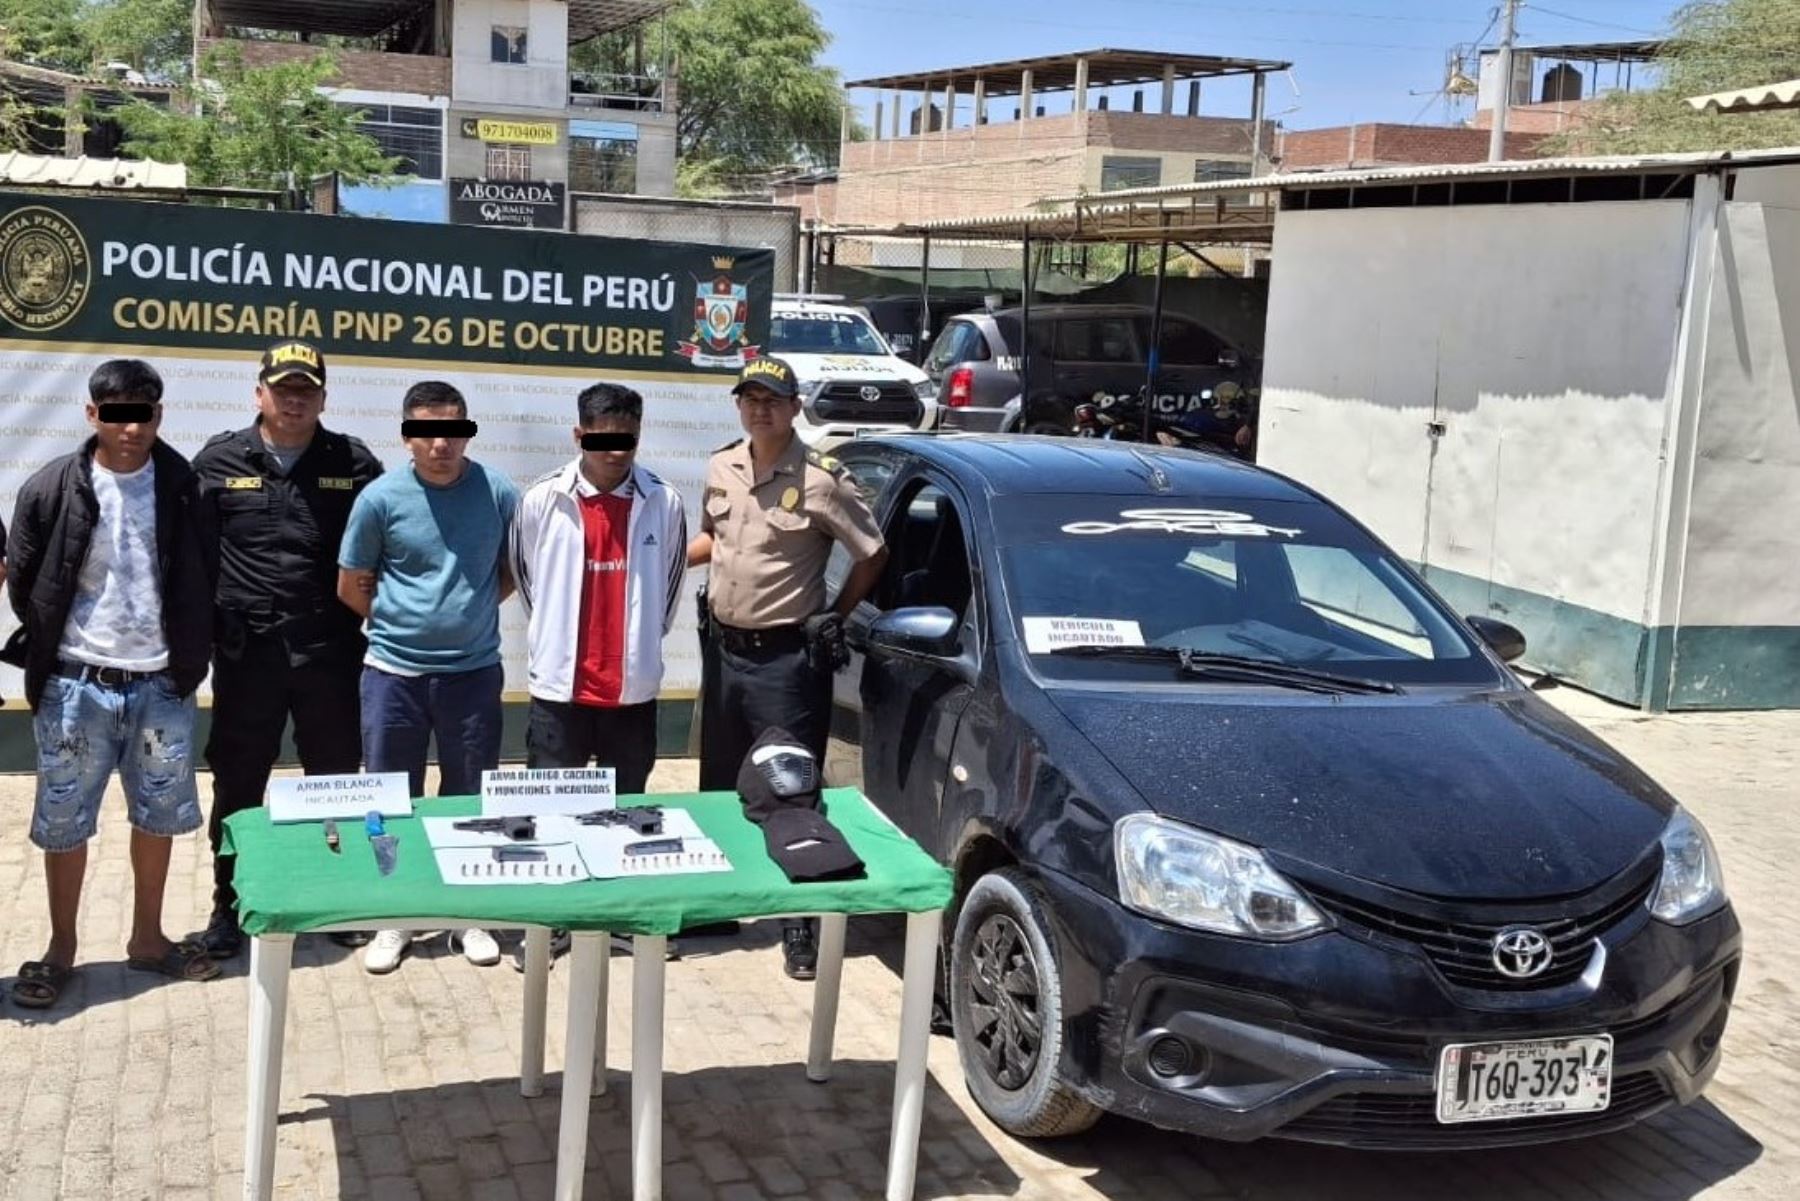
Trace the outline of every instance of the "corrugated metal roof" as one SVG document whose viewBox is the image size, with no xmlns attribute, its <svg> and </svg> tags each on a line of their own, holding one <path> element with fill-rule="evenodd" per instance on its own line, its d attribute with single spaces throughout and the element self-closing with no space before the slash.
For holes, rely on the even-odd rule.
<svg viewBox="0 0 1800 1201">
<path fill-rule="evenodd" d="M 1572 43 L 1519 46 L 1516 52 L 1535 56 L 1541 59 L 1557 59 L 1590 62 L 1643 62 L 1653 60 L 1663 49 L 1665 42 L 1661 39 L 1651 39 L 1595 43 Z M 1494 48 L 1484 48 L 1484 53 L 1494 53 Z"/>
<path fill-rule="evenodd" d="M 634 25 L 647 20 L 677 2 L 677 0 L 568 0 L 569 14 L 569 35 L 571 42 L 578 42 L 598 34 Z"/>
<path fill-rule="evenodd" d="M 1800 108 L 1800 78 L 1783 82 L 1689 98 L 1686 103 L 1698 111 L 1712 113 L 1738 113 L 1796 108 Z"/>
<path fill-rule="evenodd" d="M 990 97 L 1006 97 L 1021 94 L 1017 78 L 1027 69 L 1033 73 L 1032 88 L 1035 94 L 1069 90 L 1075 87 L 1078 61 L 1087 62 L 1087 83 L 1091 88 L 1163 81 L 1165 69 L 1172 67 L 1178 80 L 1252 73 L 1274 73 L 1292 66 L 1284 61 L 1104 48 L 1093 50 L 874 77 L 845 82 L 846 89 L 907 89 L 956 87 L 960 93 L 972 91 L 976 79 L 986 80 L 985 94 Z"/>
<path fill-rule="evenodd" d="M 0 183 L 22 186 L 45 186 L 105 189 L 141 189 L 179 191 L 187 188 L 186 165 L 112 158 L 61 158 L 8 152 L 0 154 Z"/>
<path fill-rule="evenodd" d="M 1496 177 L 1507 179 L 1568 177 L 1577 175 L 1690 174 L 1724 166 L 1747 167 L 1800 163 L 1800 146 L 1743 151 L 1544 159 L 1270 175 L 1245 179 L 1113 191 L 1041 202 L 1055 207 L 909 222 L 881 229 L 821 225 L 823 233 L 902 236 L 929 234 L 967 238 L 983 236 L 1015 240 L 1024 235 L 1082 240 L 1252 242 L 1267 241 L 1272 231 L 1275 193 L 1294 190 L 1454 182 Z M 1261 192 L 1263 200 L 1243 199 Z"/>
<path fill-rule="evenodd" d="M 346 36 L 369 37 L 384 31 L 400 20 L 429 6 L 430 0 L 211 0 L 210 14 L 213 21 L 221 26 Z"/>
<path fill-rule="evenodd" d="M 211 16 L 218 25 L 248 28 L 368 37 L 383 32 L 405 18 L 431 6 L 431 0 L 211 0 Z M 579 41 L 600 33 L 646 20 L 676 0 L 567 0 L 570 40 Z"/>
<path fill-rule="evenodd" d="M 1800 160 L 1800 146 L 1757 150 L 1690 152 L 1655 155 L 1629 155 L 1549 158 L 1473 163 L 1388 167 L 1322 172 L 1297 172 L 1231 180 L 1112 191 L 1102 194 L 1107 204 L 1136 200 L 1294 189 L 1451 181 L 1496 176 L 1551 176 L 1581 174 L 1626 174 L 1653 171 L 1692 171 L 1728 164 L 1747 166 Z M 1076 197 L 1063 197 L 1051 202 L 1075 202 Z M 1080 199 L 1092 201 L 1101 197 L 1091 194 Z"/>
</svg>

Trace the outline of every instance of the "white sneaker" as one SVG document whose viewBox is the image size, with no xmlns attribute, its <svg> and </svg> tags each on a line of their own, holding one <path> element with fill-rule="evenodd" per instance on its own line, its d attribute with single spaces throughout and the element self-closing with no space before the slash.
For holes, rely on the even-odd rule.
<svg viewBox="0 0 1800 1201">
<path fill-rule="evenodd" d="M 407 931 L 383 929 L 377 932 L 365 950 L 363 960 L 365 970 L 372 974 L 388 974 L 396 969 L 409 948 L 411 937 Z"/>
<path fill-rule="evenodd" d="M 460 936 L 452 935 L 453 950 L 456 942 L 460 941 L 462 953 L 468 962 L 476 966 L 492 966 L 500 961 L 501 953 L 498 943 L 490 933 L 478 928 L 472 928 L 461 932 Z"/>
</svg>

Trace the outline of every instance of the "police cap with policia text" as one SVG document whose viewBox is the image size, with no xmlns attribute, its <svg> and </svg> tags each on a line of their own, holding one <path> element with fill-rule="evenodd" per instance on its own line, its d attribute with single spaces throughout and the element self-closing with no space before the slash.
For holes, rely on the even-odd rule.
<svg viewBox="0 0 1800 1201">
<path fill-rule="evenodd" d="M 272 385 L 287 379 L 300 378 L 316 387 L 325 387 L 326 371 L 323 355 L 315 345 L 301 341 L 285 341 L 272 346 L 263 355 L 258 381 L 265 385 Z"/>
<path fill-rule="evenodd" d="M 797 378 L 791 366 L 781 359 L 772 357 L 763 357 L 753 360 L 744 367 L 733 390 L 733 394 L 739 394 L 752 385 L 760 386 L 784 399 L 796 398 L 799 390 Z"/>
<path fill-rule="evenodd" d="M 793 883 L 861 878 L 866 872 L 864 863 L 822 811 L 818 763 L 812 751 L 798 743 L 792 734 L 782 728 L 769 728 L 757 739 L 741 764 L 736 783 L 746 818 L 762 827 L 769 856 Z"/>
</svg>

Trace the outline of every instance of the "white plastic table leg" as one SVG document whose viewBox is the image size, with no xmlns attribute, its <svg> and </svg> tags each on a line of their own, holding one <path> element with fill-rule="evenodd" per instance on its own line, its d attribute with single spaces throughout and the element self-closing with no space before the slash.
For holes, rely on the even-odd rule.
<svg viewBox="0 0 1800 1201">
<path fill-rule="evenodd" d="M 609 936 L 607 945 L 603 947 L 599 962 L 596 1020 L 594 1043 L 594 1063 L 591 1096 L 602 1096 L 606 1091 L 606 1060 L 609 1000 L 610 958 L 611 948 Z"/>
<path fill-rule="evenodd" d="M 830 1079 L 843 963 L 847 918 L 844 914 L 820 915 L 817 970 L 807 1069 L 808 1080 L 823 1083 Z"/>
<path fill-rule="evenodd" d="M 253 938 L 251 948 L 249 1033 L 243 1191 L 246 1201 L 269 1201 L 273 1190 L 278 1111 L 283 1055 L 288 986 L 294 940 L 292 934 L 270 934 Z"/>
<path fill-rule="evenodd" d="M 537 1097 L 542 1095 L 548 982 L 550 956 L 549 952 L 550 932 L 547 928 L 531 927 L 525 931 L 522 1043 L 520 1078 L 521 1096 Z"/>
<path fill-rule="evenodd" d="M 941 913 L 935 912 L 908 914 L 904 959 L 903 993 L 886 1194 L 887 1201 L 910 1201 L 915 1187 L 916 1164 L 926 1081 L 930 1015 L 937 960 Z"/>
<path fill-rule="evenodd" d="M 570 960 L 567 1028 L 554 1196 L 557 1201 L 579 1201 L 583 1193 L 597 995 L 603 960 L 608 951 L 608 934 L 580 930 L 573 933 Z"/>
<path fill-rule="evenodd" d="M 632 1024 L 633 1030 L 631 1120 L 634 1201 L 660 1201 L 662 1177 L 662 1074 L 666 937 L 638 935 L 634 938 Z"/>
</svg>

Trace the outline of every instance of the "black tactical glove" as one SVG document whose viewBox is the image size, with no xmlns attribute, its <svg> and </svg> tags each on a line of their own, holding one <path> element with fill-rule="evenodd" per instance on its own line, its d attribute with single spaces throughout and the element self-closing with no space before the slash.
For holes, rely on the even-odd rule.
<svg viewBox="0 0 1800 1201">
<path fill-rule="evenodd" d="M 808 660 L 813 669 L 823 674 L 832 674 L 849 664 L 850 654 L 842 617 L 835 612 L 825 612 L 806 619 L 804 629 Z"/>
</svg>

